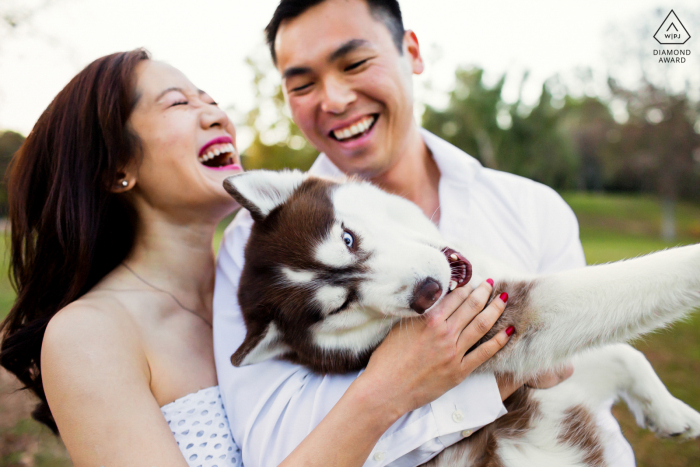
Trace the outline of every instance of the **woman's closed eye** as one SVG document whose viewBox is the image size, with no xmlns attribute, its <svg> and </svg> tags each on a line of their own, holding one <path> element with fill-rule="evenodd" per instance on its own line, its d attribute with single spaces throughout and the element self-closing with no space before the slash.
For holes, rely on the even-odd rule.
<svg viewBox="0 0 700 467">
<path fill-rule="evenodd" d="M 169 106 L 171 107 L 181 105 L 188 105 L 190 101 L 186 100 L 179 100 L 175 102 L 174 102 Z M 218 102 L 214 101 L 210 102 L 206 102 L 207 105 L 219 106 Z"/>
</svg>

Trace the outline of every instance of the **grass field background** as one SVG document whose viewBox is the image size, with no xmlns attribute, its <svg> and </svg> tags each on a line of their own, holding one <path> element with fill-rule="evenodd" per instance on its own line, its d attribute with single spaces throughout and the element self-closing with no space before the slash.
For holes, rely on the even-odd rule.
<svg viewBox="0 0 700 467">
<path fill-rule="evenodd" d="M 581 228 L 581 238 L 589 265 L 636 256 L 672 246 L 700 242 L 700 207 L 682 204 L 678 206 L 678 241 L 670 245 L 659 240 L 661 214 L 659 204 L 655 199 L 640 196 L 598 195 L 574 193 L 563 195 L 577 215 Z M 0 372 L 0 467 L 21 466 L 71 466 L 61 443 L 46 429 L 29 419 L 32 401 L 26 394 L 14 391 L 18 386 L 7 373 Z M 648 336 L 634 344 L 644 352 L 671 392 L 695 408 L 700 410 L 700 314 L 696 314 L 691 320 L 676 325 L 671 329 Z M 700 466 L 700 441 L 659 440 L 650 432 L 638 428 L 622 403 L 613 409 L 625 435 L 633 446 L 639 467 L 683 467 Z M 13 300 L 13 292 L 4 274 L 0 279 L 0 318 L 5 316 Z M 223 222 L 215 240 L 218 245 L 223 229 Z M 5 257 L 2 271 L 8 270 Z"/>
</svg>

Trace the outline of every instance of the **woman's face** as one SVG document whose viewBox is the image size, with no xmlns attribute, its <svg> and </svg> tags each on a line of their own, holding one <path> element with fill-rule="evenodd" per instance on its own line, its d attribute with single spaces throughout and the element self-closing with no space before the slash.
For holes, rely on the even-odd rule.
<svg viewBox="0 0 700 467">
<path fill-rule="evenodd" d="M 225 113 L 210 96 L 193 85 L 179 70 L 161 62 L 145 60 L 136 68 L 136 88 L 139 98 L 129 121 L 130 126 L 140 139 L 143 156 L 137 167 L 127 168 L 127 177 L 132 192 L 137 198 L 137 206 L 142 203 L 150 208 L 176 216 L 185 215 L 205 216 L 210 213 L 220 216 L 226 215 L 237 205 L 223 187 L 224 178 L 242 172 L 239 155 L 236 149 L 235 130 Z"/>
</svg>

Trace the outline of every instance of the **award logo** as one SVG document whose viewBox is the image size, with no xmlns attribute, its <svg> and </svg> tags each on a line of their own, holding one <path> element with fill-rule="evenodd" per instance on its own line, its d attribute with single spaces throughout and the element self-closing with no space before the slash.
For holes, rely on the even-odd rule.
<svg viewBox="0 0 700 467">
<path fill-rule="evenodd" d="M 672 9 L 654 35 L 654 39 L 661 45 L 683 45 L 689 40 L 691 36 L 674 11 Z M 653 50 L 653 55 L 659 57 L 658 63 L 686 63 L 686 57 L 692 53 L 690 49 L 666 47 Z"/>
</svg>

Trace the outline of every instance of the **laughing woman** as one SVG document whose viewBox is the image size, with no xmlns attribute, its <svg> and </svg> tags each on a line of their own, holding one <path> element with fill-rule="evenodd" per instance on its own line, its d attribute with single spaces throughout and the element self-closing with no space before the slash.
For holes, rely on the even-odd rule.
<svg viewBox="0 0 700 467">
<path fill-rule="evenodd" d="M 86 67 L 63 89 L 44 112 L 13 161 L 9 182 L 12 247 L 12 274 L 18 298 L 2 327 L 1 363 L 40 399 L 33 416 L 61 435 L 76 466 L 155 466 L 236 465 L 241 463 L 219 397 L 213 357 L 211 324 L 215 263 L 212 241 L 217 224 L 237 207 L 221 185 L 224 179 L 241 171 L 233 125 L 209 95 L 199 90 L 178 70 L 150 59 L 143 49 L 102 57 Z M 290 465 L 316 465 L 318 452 L 338 452 L 335 466 L 361 465 L 382 433 L 404 413 L 426 404 L 454 386 L 508 341 L 503 332 L 463 358 L 465 351 L 483 335 L 472 321 L 477 314 L 491 327 L 504 308 L 499 299 L 481 312 L 491 287 L 484 283 L 473 292 L 462 288 L 443 302 L 432 318 L 392 333 L 374 355 L 368 367 L 329 414 L 285 462 Z M 515 387 L 502 388 L 504 397 Z"/>
</svg>

